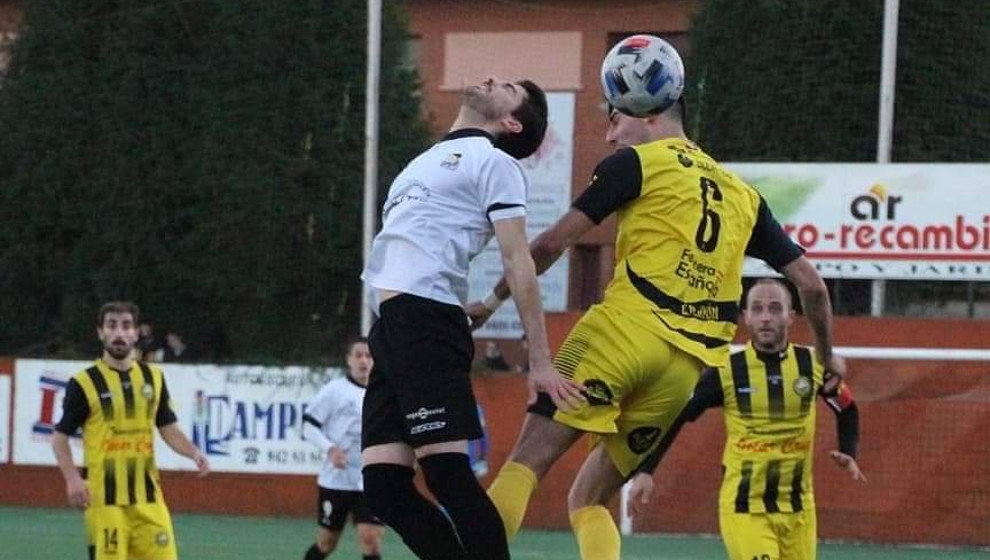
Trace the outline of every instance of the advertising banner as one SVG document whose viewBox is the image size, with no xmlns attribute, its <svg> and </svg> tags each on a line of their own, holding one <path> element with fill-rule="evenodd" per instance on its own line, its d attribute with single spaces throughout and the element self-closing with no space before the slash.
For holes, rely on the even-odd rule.
<svg viewBox="0 0 990 560">
<path fill-rule="evenodd" d="M 180 428 L 209 457 L 213 471 L 227 472 L 317 473 L 325 454 L 301 438 L 302 420 L 308 402 L 326 381 L 343 373 L 335 369 L 314 369 L 298 367 L 274 368 L 255 366 L 228 366 L 161 364 Z M 13 461 L 20 464 L 55 465 L 50 446 L 50 435 L 61 414 L 65 387 L 72 375 L 91 366 L 93 362 L 42 360 L 17 360 L 16 365 L 16 401 L 14 431 Z M 191 461 L 175 453 L 157 436 L 155 446 L 159 468 L 191 470 L 195 467 Z M 71 440 L 77 465 L 82 463 L 82 448 L 77 436 Z"/>
<path fill-rule="evenodd" d="M 16 360 L 15 368 L 14 426 L 12 448 L 12 462 L 17 464 L 40 465 L 56 465 L 50 441 L 54 426 L 61 417 L 65 387 L 74 373 L 91 366 L 92 362 L 80 361 L 29 360 Z M 82 447 L 79 438 L 70 438 L 73 455 L 77 465 L 82 466 Z"/>
<path fill-rule="evenodd" d="M 834 278 L 949 280 L 990 280 L 990 206 L 985 201 L 990 189 L 990 165 L 980 164 L 729 164 L 728 167 L 761 192 L 777 219 L 792 238 L 803 247 L 823 276 Z M 764 275 L 772 272 L 761 262 L 748 259 L 746 275 Z"/>
</svg>

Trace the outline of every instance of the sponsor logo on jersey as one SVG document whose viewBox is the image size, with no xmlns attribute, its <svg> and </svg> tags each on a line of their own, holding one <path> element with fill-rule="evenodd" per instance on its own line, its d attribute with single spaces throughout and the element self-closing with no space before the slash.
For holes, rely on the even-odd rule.
<svg viewBox="0 0 990 560">
<path fill-rule="evenodd" d="M 811 395 L 813 389 L 811 380 L 806 377 L 798 377 L 793 383 L 793 389 L 796 394 L 803 398 Z"/>
<path fill-rule="evenodd" d="M 637 454 L 642 454 L 649 450 L 657 440 L 661 433 L 660 427 L 641 427 L 631 431 L 627 438 L 627 442 L 630 449 Z"/>
<path fill-rule="evenodd" d="M 597 379 L 589 379 L 584 382 L 584 387 L 583 391 L 589 404 L 594 405 L 607 405 L 611 404 L 614 397 L 613 393 L 605 382 Z"/>
<path fill-rule="evenodd" d="M 451 153 L 440 163 L 441 167 L 450 170 L 456 170 L 459 165 L 459 161 L 463 155 L 460 153 Z"/>
</svg>

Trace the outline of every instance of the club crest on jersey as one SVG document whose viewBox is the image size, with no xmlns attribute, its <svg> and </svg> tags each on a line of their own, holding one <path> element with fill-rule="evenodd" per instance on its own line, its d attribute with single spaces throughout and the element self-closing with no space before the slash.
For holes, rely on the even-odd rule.
<svg viewBox="0 0 990 560">
<path fill-rule="evenodd" d="M 637 454 L 642 454 L 649 450 L 659 437 L 662 430 L 658 427 L 641 427 L 631 431 L 627 438 L 627 443 L 631 451 Z"/>
<path fill-rule="evenodd" d="M 147 383 L 142 386 L 141 391 L 141 396 L 147 400 L 151 400 L 154 396 L 154 389 L 152 385 Z"/>
<path fill-rule="evenodd" d="M 169 541 L 168 535 L 165 531 L 161 531 L 156 535 L 155 539 L 155 543 L 160 547 L 164 547 L 168 545 Z"/>
<path fill-rule="evenodd" d="M 793 384 L 793 389 L 796 394 L 803 398 L 811 395 L 813 389 L 811 380 L 804 376 L 796 378 Z"/>
<path fill-rule="evenodd" d="M 597 379 L 589 379 L 584 382 L 584 393 L 590 405 L 607 405 L 611 404 L 614 396 L 612 392 L 606 383 Z"/>
<path fill-rule="evenodd" d="M 463 155 L 460 153 L 451 153 L 440 163 L 441 167 L 450 170 L 456 170 L 459 165 L 459 161 Z"/>
</svg>

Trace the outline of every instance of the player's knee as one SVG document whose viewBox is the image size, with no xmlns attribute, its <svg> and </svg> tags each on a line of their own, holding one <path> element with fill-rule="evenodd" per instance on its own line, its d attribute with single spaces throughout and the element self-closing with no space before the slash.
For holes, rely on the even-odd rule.
<svg viewBox="0 0 990 560">
<path fill-rule="evenodd" d="M 475 494 L 484 494 L 470 467 L 470 463 L 467 456 L 462 453 L 441 453 L 420 458 L 420 462 L 426 483 L 430 490 L 442 504 L 446 505 Z"/>
<path fill-rule="evenodd" d="M 380 533 L 377 527 L 360 525 L 358 527 L 358 536 L 359 542 L 363 555 L 375 555 L 379 554 L 380 542 Z"/>
<path fill-rule="evenodd" d="M 542 479 L 552 465 L 554 461 L 545 451 L 532 447 L 521 445 L 512 451 L 508 459 L 510 461 L 524 465 L 535 474 L 538 480 Z"/>
<path fill-rule="evenodd" d="M 567 500 L 569 511 L 573 511 L 590 506 L 607 506 L 608 502 L 611 498 L 611 494 L 606 492 L 587 481 L 583 480 L 579 476 L 569 489 Z"/>
<path fill-rule="evenodd" d="M 563 453 L 567 451 L 580 434 L 577 430 L 554 421 L 552 415 L 548 416 L 539 411 L 534 412 L 532 406 L 528 411 L 524 426 L 517 443 L 509 456 L 509 460 L 526 466 L 536 475 L 537 479 L 541 479 Z M 540 394 L 549 401 L 548 395 Z"/>
<path fill-rule="evenodd" d="M 318 535 L 316 544 L 321 553 L 325 555 L 329 554 L 335 550 L 339 541 L 340 533 L 331 531 L 321 531 Z"/>
<path fill-rule="evenodd" d="M 465 491 L 465 486 L 479 486 L 471 468 L 471 464 L 466 455 L 462 453 L 438 453 L 421 458 L 419 463 L 423 470 L 423 478 L 434 496 L 443 503 Z"/>
<path fill-rule="evenodd" d="M 363 470 L 365 500 L 369 508 L 378 518 L 388 524 L 393 517 L 395 512 L 400 511 L 411 494 L 417 492 L 413 483 L 414 469 L 401 465 L 381 463 L 366 466 Z"/>
</svg>

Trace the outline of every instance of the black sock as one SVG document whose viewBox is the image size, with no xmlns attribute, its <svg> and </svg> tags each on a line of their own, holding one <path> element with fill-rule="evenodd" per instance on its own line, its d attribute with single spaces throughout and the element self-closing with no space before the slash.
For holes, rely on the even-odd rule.
<svg viewBox="0 0 990 560">
<path fill-rule="evenodd" d="M 306 552 L 303 560 L 324 560 L 327 555 L 322 552 L 316 544 L 313 544 Z"/>
<path fill-rule="evenodd" d="M 394 529 L 410 549 L 422 560 L 468 560 L 467 556 L 450 522 L 436 506 L 420 494 L 413 483 L 414 470 L 405 466 L 381 463 L 365 466 L 363 470 L 364 484 L 364 493 L 367 504 L 376 517 Z"/>
<path fill-rule="evenodd" d="M 428 487 L 447 512 L 455 526 L 469 557 L 473 560 L 506 560 L 510 559 L 504 527 L 497 510 L 477 480 L 472 470 L 467 455 L 460 453 L 440 453 L 424 457 L 419 460 Z"/>
</svg>

